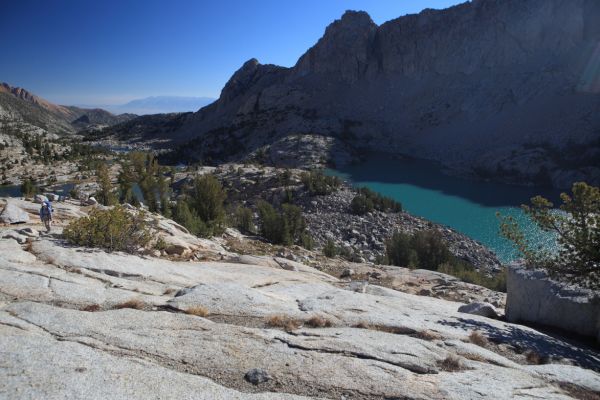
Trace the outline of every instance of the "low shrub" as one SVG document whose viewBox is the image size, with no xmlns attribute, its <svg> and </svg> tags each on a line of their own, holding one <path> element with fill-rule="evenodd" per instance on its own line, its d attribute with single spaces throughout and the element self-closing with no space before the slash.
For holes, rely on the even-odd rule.
<svg viewBox="0 0 600 400">
<path fill-rule="evenodd" d="M 38 189 L 34 180 L 30 178 L 26 178 L 22 183 L 20 187 L 21 192 L 24 197 L 32 197 L 37 193 Z"/>
<path fill-rule="evenodd" d="M 235 210 L 233 216 L 233 221 L 234 225 L 239 231 L 243 233 L 247 233 L 251 234 L 255 232 L 255 227 L 253 221 L 253 213 L 251 209 L 242 206 L 238 206 Z"/>
<path fill-rule="evenodd" d="M 416 252 L 412 245 L 412 236 L 408 234 L 396 231 L 390 239 L 386 240 L 385 244 L 386 248 L 386 258 L 389 263 L 393 265 L 402 266 L 412 268 L 418 267 L 419 263 L 418 257 Z"/>
<path fill-rule="evenodd" d="M 331 258 L 335 257 L 337 254 L 337 247 L 336 247 L 334 242 L 330 239 L 329 239 L 324 246 L 322 251 L 325 256 Z"/>
<path fill-rule="evenodd" d="M 352 214 L 359 215 L 363 215 L 374 210 L 374 205 L 371 199 L 370 199 L 364 195 L 360 194 L 354 197 L 350 205 Z"/>
<path fill-rule="evenodd" d="M 312 245 L 312 238 L 308 239 L 306 229 L 306 222 L 299 207 L 289 204 L 283 204 L 280 211 L 276 210 L 272 205 L 264 201 L 260 201 L 257 206 L 261 225 L 260 233 L 263 237 L 269 241 L 275 244 L 291 245 L 296 243 Z"/>
<path fill-rule="evenodd" d="M 378 259 L 379 262 L 403 267 L 427 269 L 441 272 L 458 278 L 465 282 L 483 286 L 496 291 L 506 292 L 506 271 L 502 271 L 498 274 L 490 276 L 476 270 L 474 266 L 453 256 L 439 232 L 435 230 L 425 230 L 410 234 L 399 232 L 395 232 L 392 237 L 385 242 L 386 246 L 385 256 Z"/>
<path fill-rule="evenodd" d="M 195 210 L 190 208 L 187 201 L 183 200 L 178 200 L 173 215 L 174 220 L 183 226 L 192 234 L 196 236 L 205 237 L 210 236 L 210 230 Z"/>
<path fill-rule="evenodd" d="M 506 292 L 507 289 L 506 284 L 507 274 L 506 269 L 502 269 L 498 274 L 488 276 L 486 274 L 476 270 L 473 266 L 464 262 L 456 262 L 452 264 L 447 263 L 441 265 L 438 269 L 439 272 L 454 276 L 465 282 L 485 287 L 495 291 Z"/>
<path fill-rule="evenodd" d="M 63 232 L 63 236 L 69 243 L 82 246 L 103 248 L 109 251 L 122 251 L 133 253 L 139 249 L 144 247 L 150 242 L 151 238 L 150 230 L 148 224 L 145 220 L 145 214 L 142 212 L 135 214 L 128 212 L 123 206 L 115 206 L 114 208 L 105 210 L 96 209 L 91 211 L 89 216 L 79 218 L 70 222 Z"/>
<path fill-rule="evenodd" d="M 394 213 L 402 211 L 402 207 L 401 203 L 395 200 L 390 197 L 384 196 L 367 188 L 358 188 L 358 194 L 353 199 L 351 203 L 351 213 L 358 215 L 362 215 L 375 210 L 386 212 L 394 212 Z"/>
<path fill-rule="evenodd" d="M 322 195 L 327 195 L 336 191 L 339 187 L 341 183 L 340 179 L 338 177 L 325 175 L 321 170 L 311 170 L 311 171 L 302 173 L 300 177 L 304 186 L 311 196 Z"/>
<path fill-rule="evenodd" d="M 304 248 L 308 250 L 312 250 L 314 247 L 314 240 L 311 235 L 307 232 L 305 232 L 301 234 L 300 239 L 300 245 Z"/>
</svg>

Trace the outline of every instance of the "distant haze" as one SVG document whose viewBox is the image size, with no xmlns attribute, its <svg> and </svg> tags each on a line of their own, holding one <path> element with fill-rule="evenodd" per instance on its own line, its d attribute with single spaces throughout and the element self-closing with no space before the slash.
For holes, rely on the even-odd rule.
<svg viewBox="0 0 600 400">
<path fill-rule="evenodd" d="M 164 113 L 197 111 L 201 108 L 213 102 L 215 98 L 203 97 L 164 96 L 153 96 L 145 98 L 133 100 L 125 104 L 119 105 L 107 105 L 99 107 L 106 109 L 111 112 L 116 114 L 127 113 L 131 113 L 139 115 Z"/>
</svg>

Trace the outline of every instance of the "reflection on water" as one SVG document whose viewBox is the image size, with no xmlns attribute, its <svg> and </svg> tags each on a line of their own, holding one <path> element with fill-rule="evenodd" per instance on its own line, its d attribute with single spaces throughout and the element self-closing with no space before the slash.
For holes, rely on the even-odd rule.
<svg viewBox="0 0 600 400">
<path fill-rule="evenodd" d="M 552 236 L 539 230 L 524 214 L 518 207 L 532 197 L 540 193 L 554 201 L 558 198 L 558 191 L 544 188 L 521 187 L 496 183 L 471 181 L 444 175 L 436 164 L 421 160 L 401 160 L 380 154 L 372 154 L 362 163 L 348 166 L 336 171 L 330 169 L 328 173 L 340 176 L 348 180 L 356 186 L 364 186 L 400 201 L 408 212 L 451 227 L 481 242 L 496 252 L 501 261 L 506 262 L 516 259 L 517 255 L 511 244 L 499 235 L 499 223 L 495 213 L 499 211 L 504 215 L 511 215 L 517 220 L 536 245 L 553 246 L 554 240 Z"/>
</svg>

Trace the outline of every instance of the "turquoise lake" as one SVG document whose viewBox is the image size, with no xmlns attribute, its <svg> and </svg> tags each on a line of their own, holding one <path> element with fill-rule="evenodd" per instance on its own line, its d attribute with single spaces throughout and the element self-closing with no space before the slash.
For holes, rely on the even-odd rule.
<svg viewBox="0 0 600 400">
<path fill-rule="evenodd" d="M 347 166 L 338 170 L 328 170 L 327 173 L 339 176 L 348 181 L 354 186 L 367 187 L 384 195 L 389 196 L 401 202 L 405 210 L 413 214 L 450 227 L 482 243 L 494 251 L 502 262 L 510 262 L 519 256 L 509 241 L 499 235 L 499 221 L 496 214 L 511 215 L 519 222 L 525 232 L 539 246 L 550 247 L 555 244 L 552 236 L 539 230 L 521 211 L 520 205 L 528 202 L 531 197 L 540 194 L 556 203 L 560 192 L 552 189 L 539 187 L 525 187 L 494 183 L 468 180 L 445 175 L 437 164 L 427 161 L 397 159 L 387 155 L 372 154 L 364 162 Z"/>
</svg>

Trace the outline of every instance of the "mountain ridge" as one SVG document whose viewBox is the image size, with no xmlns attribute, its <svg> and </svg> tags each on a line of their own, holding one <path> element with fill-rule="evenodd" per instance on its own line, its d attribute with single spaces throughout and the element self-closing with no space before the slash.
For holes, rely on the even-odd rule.
<svg viewBox="0 0 600 400">
<path fill-rule="evenodd" d="M 271 151 L 292 135 L 321 136 L 330 163 L 352 157 L 337 157 L 335 148 L 350 146 L 359 154 L 370 150 L 436 160 L 455 173 L 482 178 L 529 184 L 550 184 L 557 187 L 568 187 L 577 180 L 600 183 L 600 91 L 595 88 L 600 76 L 585 77 L 584 71 L 594 62 L 594 50 L 600 41 L 600 30 L 594 22 L 600 20 L 600 3 L 589 0 L 532 0 L 518 1 L 480 0 L 461 4 L 444 10 L 427 10 L 376 25 L 365 12 L 349 11 L 327 27 L 323 36 L 290 68 L 261 64 L 255 59 L 247 60 L 225 85 L 218 100 L 192 114 L 165 136 L 172 143 L 182 144 L 176 157 L 208 160 L 249 159 L 260 153 L 272 160 Z"/>
<path fill-rule="evenodd" d="M 2 82 L 0 86 L 0 120 L 4 123 L 24 123 L 35 128 L 40 128 L 50 133 L 59 134 L 71 134 L 83 129 L 95 129 L 120 123 L 136 117 L 132 114 L 125 114 L 115 115 L 105 110 L 97 108 L 90 109 L 73 106 L 58 105 L 42 98 L 25 89 Z"/>
</svg>

